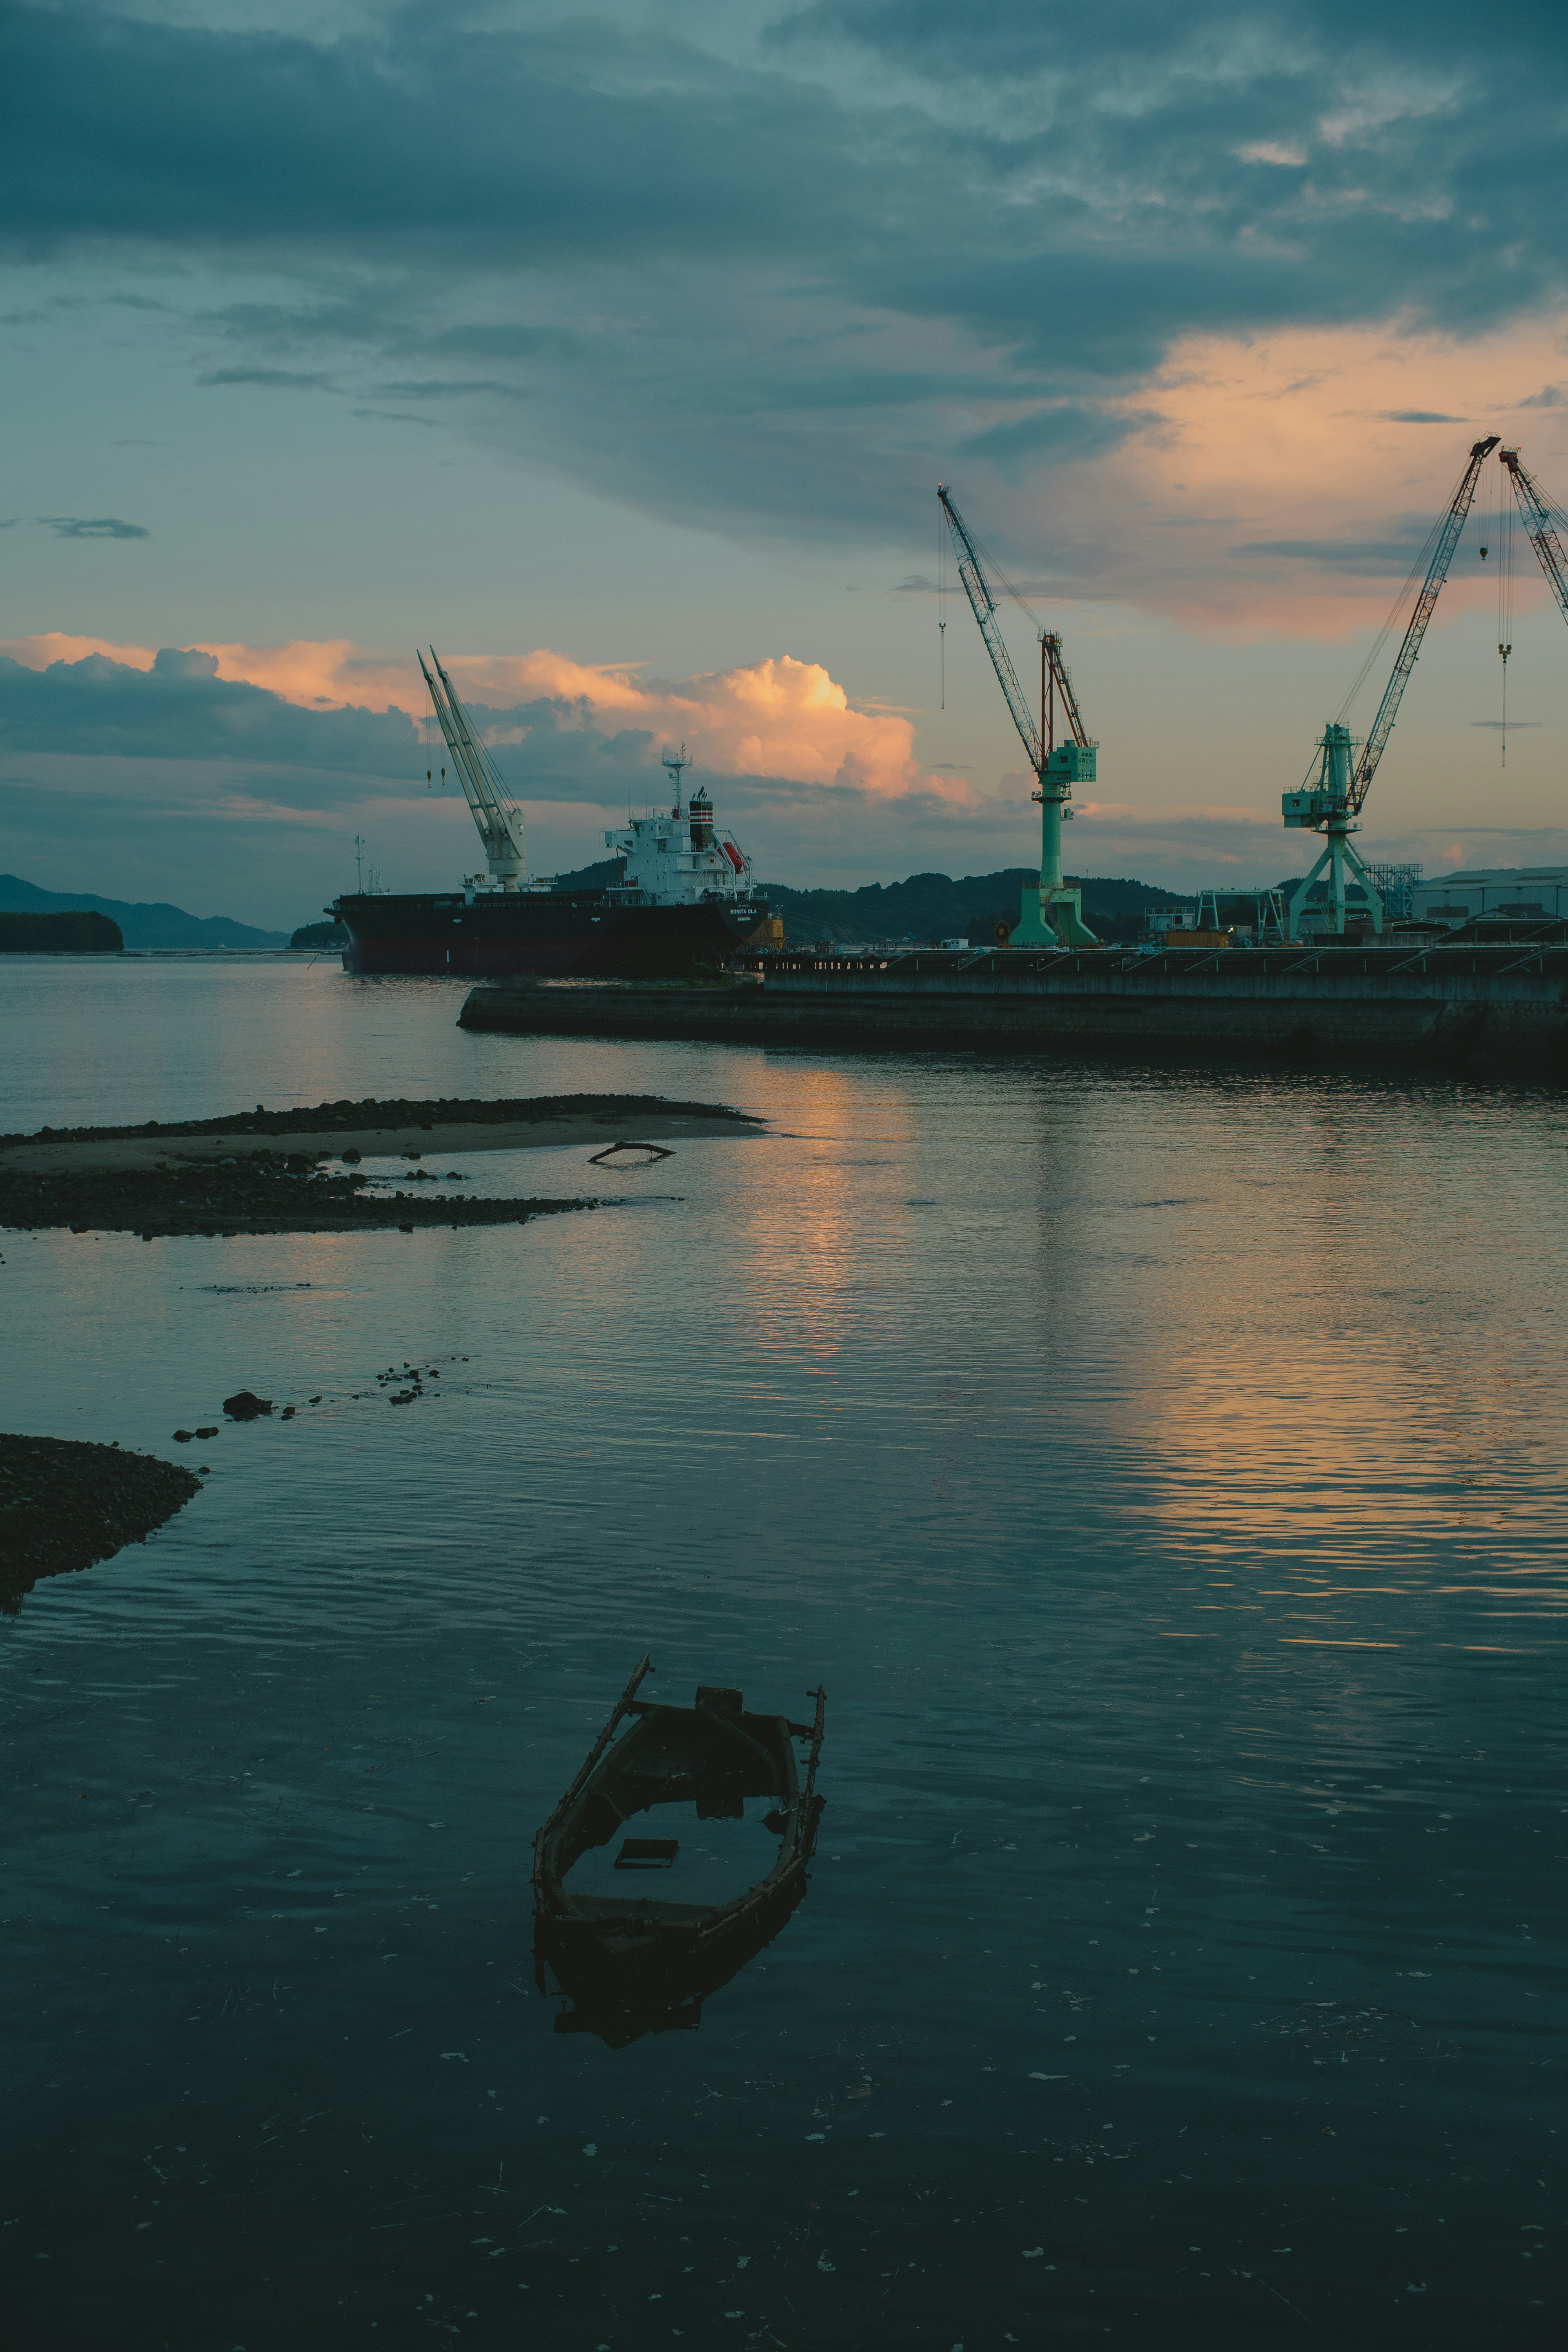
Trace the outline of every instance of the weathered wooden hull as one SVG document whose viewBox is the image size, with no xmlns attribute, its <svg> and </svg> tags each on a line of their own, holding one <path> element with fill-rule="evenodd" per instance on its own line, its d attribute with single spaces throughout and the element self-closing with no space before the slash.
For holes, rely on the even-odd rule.
<svg viewBox="0 0 1568 2352">
<path fill-rule="evenodd" d="M 583 2023 L 621 2040 L 663 2025 L 695 2022 L 701 2000 L 731 1979 L 784 1925 L 805 1893 L 821 1801 L 814 1787 L 824 1727 L 825 1698 L 818 1691 L 816 1722 L 810 1727 L 744 1711 L 738 1692 L 701 1690 L 692 1708 L 655 1706 L 634 1697 L 649 1663 L 645 1658 L 578 1776 L 534 1842 L 536 1958 L 585 2011 Z M 624 1896 L 574 1894 L 565 1882 L 586 1849 L 605 1844 L 628 1822 L 658 1806 L 695 1802 L 700 1817 L 735 1817 L 748 1798 L 773 1798 L 781 1848 L 769 1872 L 733 1899 L 721 1903 L 670 1902 L 642 1889 Z M 798 1776 L 793 1741 L 811 1742 L 806 1779 Z M 629 1716 L 634 1727 L 613 1746 L 614 1735 Z"/>
</svg>

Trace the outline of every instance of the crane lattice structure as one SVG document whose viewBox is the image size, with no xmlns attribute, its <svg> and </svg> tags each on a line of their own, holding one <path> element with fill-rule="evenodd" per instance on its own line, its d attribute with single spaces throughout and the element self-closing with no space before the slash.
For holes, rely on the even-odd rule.
<svg viewBox="0 0 1568 2352">
<path fill-rule="evenodd" d="M 1063 885 L 1061 824 L 1072 815 L 1071 791 L 1074 782 L 1095 782 L 1098 744 L 1088 737 L 1057 633 L 1041 631 L 1041 709 L 1039 725 L 1034 720 L 998 624 L 996 604 L 974 543 L 944 485 L 937 492 L 957 552 L 959 573 L 1010 712 L 1037 782 L 1033 796 L 1042 808 L 1042 845 L 1038 887 L 1023 890 L 1020 920 L 1009 935 L 1011 943 L 1022 946 L 1096 945 L 1096 936 L 1083 926 L 1080 891 Z M 1054 740 L 1058 697 L 1068 732 L 1059 745 Z"/>
<path fill-rule="evenodd" d="M 522 812 L 509 795 L 432 646 L 430 652 L 435 676 L 420 653 L 417 656 L 442 732 L 483 845 L 489 875 L 506 891 L 515 891 L 528 877 Z"/>
<path fill-rule="evenodd" d="M 1326 847 L 1310 872 L 1292 894 L 1289 913 L 1289 937 L 1300 938 L 1301 918 L 1313 887 L 1326 868 L 1330 872 L 1333 931 L 1344 934 L 1348 893 L 1359 892 L 1376 934 L 1382 933 L 1384 907 L 1372 873 L 1350 843 L 1394 723 L 1400 704 L 1473 500 L 1483 461 L 1500 443 L 1496 435 L 1473 444 L 1465 471 L 1429 541 L 1431 551 L 1423 583 L 1370 733 L 1353 764 L 1354 740 L 1342 717 L 1328 723 L 1319 746 L 1322 756 L 1317 782 L 1282 796 L 1283 823 L 1289 828 L 1312 829 L 1327 835 Z"/>
<path fill-rule="evenodd" d="M 1518 447 L 1501 447 L 1499 459 L 1510 477 L 1515 498 L 1528 535 L 1553 594 L 1564 616 L 1568 620 L 1568 561 L 1558 530 L 1560 515 L 1522 463 Z"/>
</svg>

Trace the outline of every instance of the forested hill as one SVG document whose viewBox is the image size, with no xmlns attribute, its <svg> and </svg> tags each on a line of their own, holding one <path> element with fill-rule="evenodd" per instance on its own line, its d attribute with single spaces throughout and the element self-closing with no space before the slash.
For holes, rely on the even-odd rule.
<svg viewBox="0 0 1568 2352">
<path fill-rule="evenodd" d="M 909 937 L 924 941 L 973 935 L 977 944 L 991 941 L 998 921 L 1016 922 L 1022 887 L 1037 883 L 1037 869 L 1012 868 L 957 879 L 930 872 L 888 885 L 868 885 L 854 890 L 802 890 L 768 881 L 758 887 L 783 920 L 790 942 L 808 944 L 826 938 L 849 941 L 898 940 Z M 1102 938 L 1136 937 L 1144 930 L 1147 909 L 1184 904 L 1179 894 L 1131 878 L 1068 877 L 1083 893 L 1084 921 Z M 554 879 L 555 890 L 605 887 L 614 883 L 617 870 L 614 861 L 606 860 Z"/>
<path fill-rule="evenodd" d="M 936 873 L 921 874 L 889 885 L 869 885 L 855 890 L 798 890 L 767 882 L 761 892 L 783 919 L 789 940 L 808 943 L 820 938 L 856 941 L 973 938 L 976 944 L 990 942 L 998 922 L 1016 923 L 1023 887 L 1038 886 L 1038 869 L 1020 867 L 956 879 Z M 1081 888 L 1084 922 L 1101 937 L 1136 937 L 1145 929 L 1147 910 L 1184 904 L 1178 894 L 1130 878 L 1068 877 L 1069 885 Z"/>
</svg>

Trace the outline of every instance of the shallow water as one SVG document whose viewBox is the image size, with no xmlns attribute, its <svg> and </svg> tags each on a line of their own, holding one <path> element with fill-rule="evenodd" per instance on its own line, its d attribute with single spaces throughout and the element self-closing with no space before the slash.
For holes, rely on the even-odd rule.
<svg viewBox="0 0 1568 2352">
<path fill-rule="evenodd" d="M 647 1171 L 589 1170 L 584 1149 L 453 1161 L 484 1183 L 615 1202 L 516 1229 L 216 1240 L 4 1234 L 5 1427 L 119 1442 L 211 1465 L 206 1491 L 144 1548 L 37 1588 L 0 1627 L 6 1801 L 3 2273 L 9 2342 L 54 2347 L 498 2343 L 583 2346 L 987 2347 L 1110 2335 L 1158 2347 L 1556 2341 L 1563 2288 L 1562 1938 L 1568 1112 L 1555 1095 L 1363 1081 L 467 1036 L 459 985 L 350 981 L 331 967 L 5 960 L 3 1129 L 372 1096 L 645 1090 L 731 1102 L 775 1122 L 767 1139 L 694 1140 Z M 822 1834 L 808 1895 L 773 1943 L 680 2032 L 616 2048 L 557 2032 L 531 1963 L 530 1844 L 645 1646 L 662 1696 L 743 1683 L 748 1706 L 800 1715 L 819 1678 L 829 1691 Z M 240 1385 L 300 1408 L 187 1450 L 168 1444 Z M 442 1373 L 397 1410 L 376 1376 L 414 1362 Z"/>
</svg>

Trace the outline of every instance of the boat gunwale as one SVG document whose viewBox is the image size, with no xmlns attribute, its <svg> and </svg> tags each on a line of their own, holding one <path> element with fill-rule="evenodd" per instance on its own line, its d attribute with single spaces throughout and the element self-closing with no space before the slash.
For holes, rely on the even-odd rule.
<svg viewBox="0 0 1568 2352">
<path fill-rule="evenodd" d="M 638 1699 L 635 1694 L 653 1664 L 645 1653 L 579 1771 L 535 1838 L 533 1884 L 539 1921 L 550 1934 L 584 1944 L 599 1942 L 609 1930 L 640 1927 L 657 1935 L 688 1937 L 700 1948 L 710 1945 L 790 1891 L 811 1858 L 820 1802 L 814 1789 L 825 1731 L 826 1693 L 821 1685 L 809 1694 L 816 1702 L 814 1722 L 808 1727 L 783 1716 L 749 1711 L 752 1726 L 767 1726 L 778 1738 L 776 1752 L 763 1751 L 776 1770 L 782 1762 L 785 1787 L 772 1793 L 785 1805 L 787 1821 L 778 1854 L 765 1874 L 727 1902 L 712 1904 L 666 1903 L 642 1896 L 572 1895 L 553 1862 L 553 1850 L 573 1814 L 602 1783 L 620 1777 L 626 1767 L 606 1770 L 615 1757 L 642 1744 L 634 1738 L 616 1745 L 614 1736 L 627 1716 L 637 1715 L 639 1733 L 660 1715 L 688 1723 L 703 1721 L 705 1711 Z M 793 1743 L 798 1738 L 811 1742 L 805 1780 L 801 1780 Z"/>
</svg>

